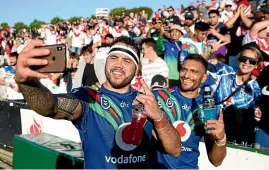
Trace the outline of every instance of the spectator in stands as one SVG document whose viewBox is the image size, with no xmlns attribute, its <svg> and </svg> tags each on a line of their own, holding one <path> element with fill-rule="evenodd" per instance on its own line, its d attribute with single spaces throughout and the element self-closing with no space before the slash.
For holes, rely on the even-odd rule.
<svg viewBox="0 0 269 170">
<path fill-rule="evenodd" d="M 261 11 L 262 11 L 266 20 L 269 20 L 269 5 L 267 5 L 263 7 Z"/>
<path fill-rule="evenodd" d="M 129 33 L 128 32 L 124 26 L 120 26 L 119 29 L 120 34 L 121 32 L 121 36 L 125 36 L 130 37 Z"/>
<path fill-rule="evenodd" d="M 207 38 L 207 42 L 210 46 L 213 42 L 217 42 L 221 40 L 223 42 L 227 44 L 229 44 L 231 41 L 231 37 L 228 30 L 224 24 L 220 22 L 219 21 L 219 12 L 216 10 L 211 10 L 209 13 L 209 19 L 210 27 Z M 224 62 L 227 51 L 227 49 L 225 45 L 221 47 L 213 54 L 213 56 L 211 57 L 215 58 L 215 57 L 219 59 L 220 58 L 224 58 Z"/>
<path fill-rule="evenodd" d="M 153 18 L 152 21 L 151 25 L 150 23 L 149 29 L 146 36 L 148 38 L 152 38 L 157 41 L 160 34 L 161 28 L 162 30 L 163 25 L 162 21 L 159 19 Z"/>
<path fill-rule="evenodd" d="M 60 33 L 60 35 L 58 39 L 57 40 L 57 44 L 66 44 L 66 40 L 65 35 L 64 33 Z"/>
<path fill-rule="evenodd" d="M 74 83 L 75 75 L 76 72 L 78 68 L 79 60 L 79 55 L 77 53 L 73 52 L 72 52 L 69 57 L 67 61 L 66 69 L 62 76 L 63 76 L 63 80 L 66 85 L 67 91 L 68 92 L 70 92 L 72 89 Z"/>
<path fill-rule="evenodd" d="M 203 13 L 203 17 L 204 15 L 205 19 L 208 19 L 208 5 L 207 5 L 205 0 L 202 0 L 201 4 L 199 4 L 197 8 L 198 8 L 198 12 L 201 13 Z"/>
<path fill-rule="evenodd" d="M 90 35 L 91 33 L 92 43 L 95 44 L 97 43 L 99 47 L 100 45 L 101 47 L 101 39 L 100 30 L 98 24 L 94 24 L 90 29 L 91 31 Z"/>
<path fill-rule="evenodd" d="M 259 86 L 257 82 L 251 79 L 251 75 L 257 64 L 263 61 L 262 55 L 259 49 L 250 46 L 246 46 L 239 55 L 238 59 L 239 63 L 239 70 L 236 72 L 234 69 L 223 63 L 218 63 L 214 65 L 210 64 L 209 71 L 211 73 L 216 73 L 210 75 L 217 76 L 217 84 L 219 85 L 217 89 L 216 94 L 217 101 L 222 101 L 226 99 L 230 94 L 232 92 L 238 87 L 245 82 L 248 83 L 242 87 L 241 86 L 240 92 L 237 93 L 232 97 L 225 103 L 222 104 L 225 107 L 231 104 L 237 105 L 237 108 L 256 108 L 255 101 L 260 95 L 260 90 Z M 244 101 L 242 101 L 242 96 L 244 96 Z"/>
<path fill-rule="evenodd" d="M 167 18 L 168 22 L 172 24 L 181 25 L 181 23 L 179 19 L 179 17 L 174 14 L 174 9 L 171 5 L 168 9 L 169 17 Z"/>
<path fill-rule="evenodd" d="M 228 51 L 227 55 L 229 58 L 229 65 L 236 69 L 238 65 L 237 60 L 237 56 L 240 51 L 241 51 L 242 47 L 242 41 L 243 37 L 248 31 L 251 27 L 253 23 L 253 22 L 248 16 L 245 12 L 247 10 L 247 6 L 243 4 L 237 8 L 237 11 L 231 19 L 225 24 L 226 26 L 229 30 L 231 37 L 233 37 L 232 42 L 229 44 L 227 44 Z"/>
<path fill-rule="evenodd" d="M 165 76 L 159 75 L 155 75 L 152 79 L 151 84 L 150 86 L 151 90 L 158 90 L 164 88 L 168 88 L 169 86 L 167 83 L 167 78 L 163 77 Z"/>
<path fill-rule="evenodd" d="M 185 13 L 184 31 L 184 35 L 181 37 L 186 38 L 190 38 L 194 35 L 195 25 L 195 18 L 193 12 L 189 11 Z"/>
<path fill-rule="evenodd" d="M 227 116 L 226 121 L 230 121 L 226 127 L 227 136 L 230 141 L 236 140 L 237 143 L 246 142 L 250 144 L 253 142 L 254 128 L 254 110 L 260 110 L 256 105 L 255 101 L 258 100 L 261 94 L 259 85 L 256 81 L 251 79 L 252 72 L 259 63 L 263 60 L 261 52 L 257 48 L 249 46 L 245 46 L 239 55 L 238 60 L 239 62 L 238 71 L 234 70 L 233 68 L 223 63 L 218 63 L 214 65 L 210 64 L 208 69 L 210 74 L 209 79 L 212 75 L 215 81 L 217 89 L 214 95 L 215 99 L 222 107 L 226 108 L 224 111 Z M 237 132 L 233 129 L 236 129 L 237 124 L 235 122 L 238 118 L 242 121 L 244 130 L 240 131 L 241 127 Z M 237 117 L 236 118 L 235 113 L 238 113 Z M 245 124 L 248 127 L 244 127 Z"/>
<path fill-rule="evenodd" d="M 142 52 L 144 57 L 148 59 L 148 62 L 143 62 L 142 65 L 142 77 L 146 84 L 150 87 L 152 79 L 155 75 L 163 75 L 166 79 L 167 83 L 165 84 L 168 84 L 168 76 L 169 70 L 167 65 L 166 62 L 157 55 L 157 46 L 155 40 L 152 38 L 145 38 L 147 39 L 143 39 L 141 43 L 142 45 Z"/>
<path fill-rule="evenodd" d="M 170 40 L 166 41 L 165 42 L 163 37 L 160 37 L 157 42 L 161 51 L 164 51 L 164 60 L 167 64 L 169 69 L 169 73 L 168 77 L 169 81 L 169 85 L 170 87 L 177 86 L 179 82 L 178 80 L 179 78 L 179 55 L 181 51 L 181 47 L 182 43 L 180 42 L 180 38 L 183 34 L 183 30 L 180 25 L 173 25 L 170 29 Z M 160 34 L 162 36 L 163 36 L 164 32 L 163 28 Z"/>
<path fill-rule="evenodd" d="M 112 34 L 111 34 L 107 34 L 105 37 L 105 46 L 111 46 L 112 42 L 113 44 L 114 38 Z"/>
<path fill-rule="evenodd" d="M 99 24 L 100 29 L 100 33 L 102 40 L 102 41 L 100 42 L 105 43 L 105 36 L 110 33 L 109 30 L 110 32 L 110 27 L 108 21 L 109 20 L 103 19 L 101 23 L 102 24 Z"/>
<path fill-rule="evenodd" d="M 269 54 L 269 42 L 268 33 L 269 35 L 267 28 L 269 25 L 269 20 L 265 20 L 265 21 L 258 22 L 253 25 L 250 30 L 245 36 L 242 43 L 243 43 L 243 45 L 247 44 L 254 41 L 255 42 L 257 43 L 261 50 L 262 50 L 266 53 Z"/>
<path fill-rule="evenodd" d="M 84 45 L 85 41 L 85 33 L 79 29 L 79 23 L 75 22 L 74 25 L 74 27 L 70 32 L 68 36 L 70 38 L 72 38 L 71 46 L 72 48 L 72 52 L 76 52 L 74 53 L 80 54 L 81 49 Z"/>
<path fill-rule="evenodd" d="M 199 22 L 203 22 L 207 23 L 208 22 L 208 18 L 205 18 L 204 13 L 203 12 L 199 12 L 198 14 L 198 18 L 196 19 L 195 23 Z"/>
<path fill-rule="evenodd" d="M 224 9 L 220 14 L 220 19 L 219 21 L 225 24 L 229 19 L 233 17 L 233 12 L 232 8 L 233 2 L 231 0 L 227 0 L 225 3 L 225 5 Z"/>
<path fill-rule="evenodd" d="M 182 50 L 180 54 L 180 64 L 182 64 L 185 58 L 190 54 L 198 54 L 202 55 L 206 58 L 208 59 L 208 55 L 210 55 L 209 47 L 205 41 L 208 33 L 207 33 L 209 29 L 209 24 L 202 22 L 200 22 L 195 24 L 195 29 L 194 36 L 190 38 L 182 39 L 181 40 L 183 44 L 182 46 Z"/>
<path fill-rule="evenodd" d="M 0 86 L 2 86 L 1 91 L 3 92 L 2 95 L 4 96 L 0 97 L 6 99 L 11 100 L 19 100 L 23 99 L 23 98 L 22 94 L 17 91 L 19 91 L 18 86 L 15 81 L 14 78 L 16 72 L 17 60 L 19 54 L 15 52 L 14 52 L 9 55 L 10 65 L 0 68 Z"/>
<path fill-rule="evenodd" d="M 210 5 L 208 7 L 208 12 L 212 10 L 218 10 L 218 9 L 220 5 L 217 0 L 212 0 Z"/>
<path fill-rule="evenodd" d="M 47 45 L 51 45 L 56 44 L 57 40 L 57 33 L 54 26 L 52 25 L 47 25 L 45 30 L 45 34 L 44 41 L 46 44 Z"/>
</svg>

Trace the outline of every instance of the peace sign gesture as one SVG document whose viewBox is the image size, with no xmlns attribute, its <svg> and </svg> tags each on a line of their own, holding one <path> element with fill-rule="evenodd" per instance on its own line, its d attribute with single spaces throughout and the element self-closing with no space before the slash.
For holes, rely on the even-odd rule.
<svg viewBox="0 0 269 170">
<path fill-rule="evenodd" d="M 222 43 L 222 39 L 217 42 L 213 42 L 211 46 L 211 50 L 210 53 L 212 53 L 212 54 L 216 52 L 219 48 L 227 44 L 227 42 Z"/>
<path fill-rule="evenodd" d="M 136 98 L 133 104 L 134 105 L 138 104 L 139 102 L 143 104 L 144 106 L 145 111 L 148 117 L 152 119 L 153 120 L 160 120 L 162 117 L 162 113 L 156 100 L 154 95 L 149 88 L 145 83 L 143 79 L 141 79 L 141 82 L 144 89 L 145 94 L 139 94 Z"/>
</svg>

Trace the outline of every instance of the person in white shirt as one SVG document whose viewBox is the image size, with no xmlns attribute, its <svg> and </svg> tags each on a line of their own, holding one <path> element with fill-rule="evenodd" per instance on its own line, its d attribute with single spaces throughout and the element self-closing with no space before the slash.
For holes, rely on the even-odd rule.
<svg viewBox="0 0 269 170">
<path fill-rule="evenodd" d="M 157 54 L 157 48 L 156 41 L 152 38 L 145 38 L 147 39 L 143 39 L 141 43 L 142 45 L 142 52 L 144 57 L 148 59 L 148 62 L 146 62 L 142 63 L 142 78 L 145 81 L 146 85 L 150 87 L 151 85 L 152 79 L 155 75 L 159 75 L 157 74 L 164 76 L 167 80 L 167 84 L 168 82 L 168 75 L 169 71 L 168 66 L 164 60 L 160 58 Z"/>
<path fill-rule="evenodd" d="M 1 55 L 5 55 L 5 53 L 7 42 L 5 36 L 2 42 L 1 41 L 1 46 L 3 51 Z"/>
<path fill-rule="evenodd" d="M 221 16 L 219 20 L 221 22 L 225 24 L 227 21 L 228 23 L 228 20 L 232 18 L 234 14 L 233 13 L 232 7 L 233 3 L 231 0 L 227 0 L 229 1 L 226 1 L 224 9 L 225 10 L 221 12 L 220 15 Z"/>
<path fill-rule="evenodd" d="M 74 23 L 74 27 L 72 31 L 71 30 L 68 36 L 68 37 L 72 37 L 72 41 L 71 44 L 72 48 L 72 52 L 74 52 L 78 54 L 80 54 L 81 49 L 84 45 L 85 39 L 85 34 L 79 27 L 78 23 Z"/>
<path fill-rule="evenodd" d="M 87 45 L 91 43 L 92 41 L 92 36 L 91 31 L 89 28 L 87 31 L 86 29 L 85 38 L 85 45 Z"/>
<path fill-rule="evenodd" d="M 27 46 L 27 44 L 31 41 L 30 34 L 29 33 L 25 33 L 24 36 L 24 40 L 23 44 L 19 45 L 17 49 L 17 53 L 21 54 L 19 53 L 25 48 L 23 47 Z"/>
<path fill-rule="evenodd" d="M 268 31 L 267 27 L 269 26 L 269 20 L 265 20 L 254 24 L 250 30 L 244 37 L 242 42 L 242 46 L 243 45 L 247 44 L 251 42 L 256 42 L 256 43 L 261 49 L 262 50 L 269 55 L 269 44 Z"/>
<path fill-rule="evenodd" d="M 98 24 L 94 24 L 92 28 L 91 29 L 92 40 L 93 42 L 92 43 L 94 44 L 99 43 L 96 45 L 101 46 L 101 42 L 102 38 L 101 37 L 99 28 Z"/>
<path fill-rule="evenodd" d="M 48 45 L 53 45 L 57 43 L 57 31 L 56 33 L 55 29 L 53 25 L 48 25 L 45 30 L 45 35 L 44 40 L 47 46 Z"/>
<path fill-rule="evenodd" d="M 60 35 L 58 39 L 57 40 L 57 44 L 66 44 L 66 40 L 64 32 L 60 32 Z"/>
<path fill-rule="evenodd" d="M 129 33 L 128 32 L 124 26 L 120 26 L 119 29 L 119 30 L 121 34 L 121 36 L 125 36 L 130 37 Z"/>
</svg>

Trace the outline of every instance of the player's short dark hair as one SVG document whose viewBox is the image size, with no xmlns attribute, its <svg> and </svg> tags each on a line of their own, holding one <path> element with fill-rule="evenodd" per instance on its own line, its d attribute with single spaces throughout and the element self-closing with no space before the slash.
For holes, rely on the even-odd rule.
<svg viewBox="0 0 269 170">
<path fill-rule="evenodd" d="M 82 56 L 86 54 L 86 53 L 90 53 L 90 55 L 93 51 L 93 46 L 92 48 L 93 44 L 94 43 L 91 43 L 85 46 L 81 49 L 80 56 Z"/>
<path fill-rule="evenodd" d="M 187 56 L 184 60 L 184 61 L 189 60 L 193 60 L 198 62 L 202 64 L 205 70 L 205 74 L 207 72 L 208 64 L 206 60 L 201 55 L 197 54 L 191 54 Z"/>
<path fill-rule="evenodd" d="M 215 15 L 219 16 L 219 11 L 217 10 L 211 10 L 208 12 L 208 16 L 212 14 L 217 14 Z"/>
<path fill-rule="evenodd" d="M 75 52 L 71 52 L 69 56 L 70 59 L 74 59 L 79 60 L 79 55 Z"/>
<path fill-rule="evenodd" d="M 14 57 L 18 58 L 19 54 L 17 52 L 13 52 L 11 53 L 10 53 L 9 57 Z"/>
<path fill-rule="evenodd" d="M 204 31 L 208 31 L 210 27 L 211 26 L 207 23 L 203 22 L 200 21 L 200 22 L 195 23 L 195 30 Z"/>
</svg>

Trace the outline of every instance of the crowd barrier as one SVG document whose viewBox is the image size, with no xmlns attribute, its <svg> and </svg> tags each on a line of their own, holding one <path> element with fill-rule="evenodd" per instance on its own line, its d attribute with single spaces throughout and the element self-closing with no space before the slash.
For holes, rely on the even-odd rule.
<svg viewBox="0 0 269 170">
<path fill-rule="evenodd" d="M 13 145 L 13 140 L 14 136 L 19 134 L 26 135 L 37 133 L 53 135 L 65 140 L 69 140 L 75 143 L 80 143 L 79 133 L 78 132 L 71 122 L 63 120 L 55 120 L 41 116 L 36 113 L 32 110 L 30 110 L 26 104 L 8 101 L 0 101 L 0 137 L 1 135 L 0 141 L 2 145 Z M 227 144 L 227 155 L 222 165 L 216 168 L 211 165 L 208 159 L 206 151 L 205 144 L 201 141 L 199 149 L 200 150 L 199 165 L 200 169 L 204 170 L 213 169 L 269 169 L 269 152 L 252 148 L 244 147 L 231 144 Z"/>
</svg>

